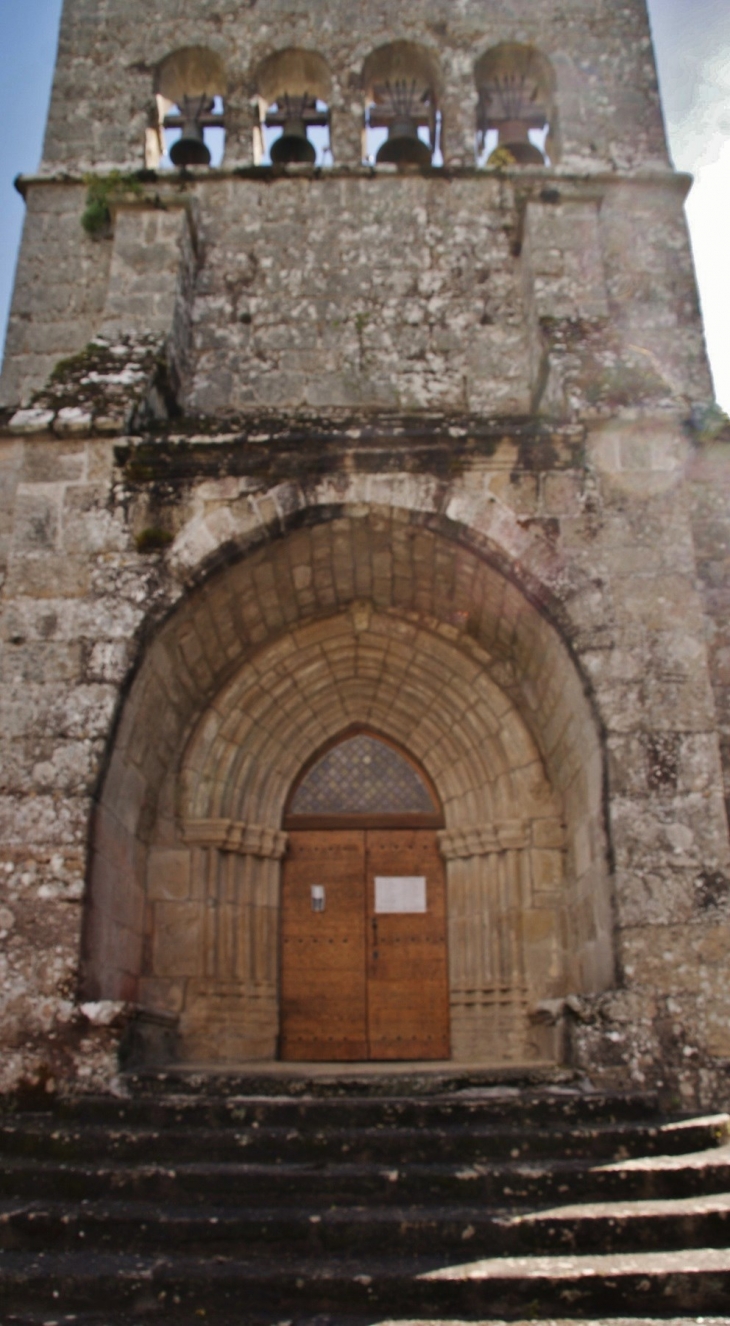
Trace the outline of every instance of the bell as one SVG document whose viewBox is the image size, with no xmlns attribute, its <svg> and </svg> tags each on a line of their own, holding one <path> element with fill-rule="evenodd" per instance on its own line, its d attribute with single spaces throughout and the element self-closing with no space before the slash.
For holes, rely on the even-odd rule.
<svg viewBox="0 0 730 1326">
<path fill-rule="evenodd" d="M 272 163 L 277 164 L 299 163 L 304 164 L 314 164 L 316 157 L 316 150 L 307 137 L 306 127 L 302 117 L 294 115 L 285 120 L 281 136 L 272 145 L 270 154 Z"/>
<path fill-rule="evenodd" d="M 376 104 L 370 114 L 370 127 L 388 126 L 388 136 L 376 155 L 376 163 L 391 163 L 399 166 L 412 164 L 423 167 L 430 166 L 432 159 L 432 148 L 420 139 L 418 130 L 419 124 L 430 124 L 433 98 L 429 91 L 421 92 L 415 78 L 409 83 L 404 79 L 397 79 L 392 82 L 388 81 L 373 90 Z"/>
<path fill-rule="evenodd" d="M 508 153 L 516 165 L 532 165 L 545 166 L 545 159 L 542 152 L 529 139 L 529 125 L 522 121 L 503 121 L 499 126 L 498 146 L 491 154 L 486 165 L 499 165 L 504 164 L 504 154 Z"/>
<path fill-rule="evenodd" d="M 182 167 L 194 165 L 209 165 L 211 158 L 210 152 L 204 141 L 204 133 L 202 119 L 203 113 L 212 111 L 213 101 L 206 97 L 196 98 L 186 96 L 182 98 L 180 108 L 183 124 L 181 137 L 173 145 L 170 150 L 170 159 L 175 166 Z"/>
<path fill-rule="evenodd" d="M 399 165 L 414 164 L 422 167 L 429 166 L 432 160 L 431 148 L 420 139 L 416 122 L 411 115 L 403 114 L 395 117 L 388 128 L 388 137 L 379 150 L 376 157 L 377 164 L 388 163 Z"/>
</svg>

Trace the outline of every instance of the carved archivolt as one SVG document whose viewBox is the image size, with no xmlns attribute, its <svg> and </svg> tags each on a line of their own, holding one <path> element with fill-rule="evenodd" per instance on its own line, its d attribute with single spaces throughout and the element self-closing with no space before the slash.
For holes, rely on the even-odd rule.
<svg viewBox="0 0 730 1326">
<path fill-rule="evenodd" d="M 227 819 L 206 819 L 190 821 L 185 827 L 184 837 L 187 844 L 200 847 L 215 847 L 222 851 L 248 856 L 279 860 L 284 856 L 287 848 L 288 836 L 286 832 L 265 826 L 238 822 Z"/>
</svg>

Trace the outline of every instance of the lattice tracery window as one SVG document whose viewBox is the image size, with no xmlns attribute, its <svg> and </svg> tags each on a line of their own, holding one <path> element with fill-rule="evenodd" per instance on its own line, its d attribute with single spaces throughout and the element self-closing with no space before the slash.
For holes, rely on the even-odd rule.
<svg viewBox="0 0 730 1326">
<path fill-rule="evenodd" d="M 416 769 L 396 750 L 387 743 L 362 733 L 346 739 L 328 751 L 306 774 L 295 793 L 289 809 L 293 815 L 322 815 L 433 814 L 436 809 L 431 793 Z"/>
</svg>

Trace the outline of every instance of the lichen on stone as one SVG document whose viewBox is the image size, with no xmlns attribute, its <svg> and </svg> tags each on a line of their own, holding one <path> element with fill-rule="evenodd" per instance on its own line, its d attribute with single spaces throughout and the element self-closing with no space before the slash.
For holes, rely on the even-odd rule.
<svg viewBox="0 0 730 1326">
<path fill-rule="evenodd" d="M 33 397 L 30 409 L 17 416 L 16 431 L 37 431 L 32 426 L 42 415 L 44 426 L 62 435 L 77 432 L 89 432 L 98 424 L 101 432 L 123 432 L 147 398 L 165 365 L 165 341 L 159 334 L 126 332 L 114 338 L 98 335 L 79 353 L 57 363 L 45 387 Z"/>
</svg>

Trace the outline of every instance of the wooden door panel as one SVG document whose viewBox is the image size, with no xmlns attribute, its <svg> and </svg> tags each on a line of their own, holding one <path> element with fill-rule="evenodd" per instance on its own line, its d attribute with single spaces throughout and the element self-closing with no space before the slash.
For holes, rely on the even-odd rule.
<svg viewBox="0 0 730 1326">
<path fill-rule="evenodd" d="M 286 1060 L 362 1060 L 368 1058 L 365 963 L 364 834 L 361 830 L 321 831 L 292 831 L 283 871 L 281 913 L 281 1057 Z M 322 886 L 326 892 L 323 912 L 312 908 L 312 886 Z"/>
<path fill-rule="evenodd" d="M 368 972 L 368 979 L 378 979 L 383 983 L 402 985 L 404 989 L 409 982 L 429 986 L 434 972 L 434 964 L 440 962 L 440 945 L 415 944 L 411 941 L 402 943 L 398 938 L 383 944 L 383 931 L 379 931 L 377 969 L 371 956 Z"/>
<path fill-rule="evenodd" d="M 444 1016 L 444 990 L 422 980 L 410 981 L 401 980 L 398 984 L 382 982 L 377 988 L 377 998 L 372 998 L 373 987 L 369 985 L 369 1041 L 371 1058 L 387 1060 L 443 1060 L 449 1057 L 448 1024 Z"/>
<path fill-rule="evenodd" d="M 446 1059 L 450 1056 L 445 873 L 434 832 L 427 830 L 367 830 L 366 838 L 368 934 L 367 975 L 368 1035 L 370 1059 Z M 426 912 L 375 912 L 375 881 L 377 876 L 390 877 L 426 877 Z"/>
<path fill-rule="evenodd" d="M 281 1057 L 286 1060 L 321 1061 L 444 1059 L 450 1057 L 445 878 L 434 832 L 427 830 L 388 830 L 292 830 L 282 884 L 281 1005 Z M 413 876 L 426 878 L 426 912 L 375 913 L 375 876 L 397 877 Z M 325 911 L 312 910 L 312 885 L 325 888 Z"/>
</svg>

